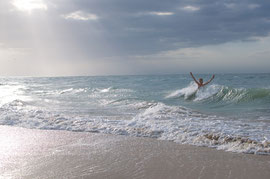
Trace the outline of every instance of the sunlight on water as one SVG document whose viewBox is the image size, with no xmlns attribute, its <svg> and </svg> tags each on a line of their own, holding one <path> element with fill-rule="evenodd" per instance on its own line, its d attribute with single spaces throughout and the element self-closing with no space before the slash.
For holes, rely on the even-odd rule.
<svg viewBox="0 0 270 179">
<path fill-rule="evenodd" d="M 0 88 L 0 106 L 11 102 L 17 100 L 27 101 L 31 100 L 31 98 L 24 95 L 23 89 L 25 89 L 25 87 L 21 85 L 17 84 L 13 84 L 11 85 L 1 85 Z"/>
</svg>

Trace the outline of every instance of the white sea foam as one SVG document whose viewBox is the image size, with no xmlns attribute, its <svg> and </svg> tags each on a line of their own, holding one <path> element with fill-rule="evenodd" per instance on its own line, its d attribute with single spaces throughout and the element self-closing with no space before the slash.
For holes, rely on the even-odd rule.
<svg viewBox="0 0 270 179">
<path fill-rule="evenodd" d="M 197 91 L 196 96 L 194 100 L 195 101 L 200 101 L 205 99 L 209 99 L 208 98 L 213 96 L 219 92 L 222 87 L 219 85 L 211 85 L 203 87 Z"/>
<path fill-rule="evenodd" d="M 75 89 L 73 88 L 67 88 L 69 89 L 65 89 L 57 92 L 59 94 L 63 94 L 70 93 L 74 94 L 82 92 L 86 92 L 88 90 L 84 88 Z"/>
<path fill-rule="evenodd" d="M 184 97 L 184 99 L 189 100 L 191 99 L 195 101 L 200 101 L 208 98 L 218 93 L 222 87 L 223 86 L 217 85 L 211 85 L 203 87 L 199 89 L 198 88 L 197 84 L 193 82 L 191 82 L 188 86 L 179 90 L 174 91 L 170 93 L 170 94 L 165 97 L 168 98 L 173 98 L 180 97 Z"/>
<path fill-rule="evenodd" d="M 165 97 L 167 98 L 171 98 L 182 97 L 182 96 L 186 99 L 190 98 L 193 95 L 197 92 L 198 86 L 195 84 L 197 83 L 191 82 L 188 86 L 182 89 L 178 90 L 175 91 L 170 93 L 170 94 Z"/>
<path fill-rule="evenodd" d="M 73 88 L 68 88 L 70 89 L 66 89 L 59 92 L 61 94 L 62 94 L 73 91 Z"/>
<path fill-rule="evenodd" d="M 113 88 L 111 87 L 103 89 L 100 90 L 101 93 L 107 93 L 108 92 Z"/>
<path fill-rule="evenodd" d="M 135 92 L 133 90 L 129 89 L 122 88 L 108 87 L 109 88 L 99 89 L 94 89 L 95 92 L 104 93 L 112 92 L 113 93 L 130 93 Z"/>
<path fill-rule="evenodd" d="M 88 97 L 93 99 L 100 98 L 102 99 L 101 102 L 102 100 L 101 104 L 109 104 L 114 102 L 115 101 L 122 100 L 118 98 L 126 98 L 130 97 L 133 92 L 134 94 L 134 91 L 130 89 L 121 88 L 109 87 L 108 88 L 104 88 L 100 89 L 101 88 L 95 88 L 91 90 L 90 89 L 90 94 L 88 94 Z M 106 100 L 107 102 L 104 101 Z"/>
<path fill-rule="evenodd" d="M 81 116 L 58 114 L 53 113 L 44 109 L 34 107 L 23 101 L 16 100 L 1 107 L 0 124 L 5 125 L 11 125 L 29 128 L 64 130 L 107 133 L 111 134 L 135 136 L 139 137 L 141 136 L 173 141 L 180 143 L 204 146 L 215 147 L 219 149 L 236 152 L 264 154 L 270 154 L 270 136 L 261 136 L 261 128 L 266 124 L 244 124 L 242 120 L 238 122 L 225 120 L 220 117 L 206 115 L 181 106 L 170 106 L 160 103 L 139 102 L 134 104 L 140 111 L 136 114 L 130 119 L 111 118 L 104 116 Z M 246 136 L 247 131 L 252 131 L 252 136 Z"/>
</svg>

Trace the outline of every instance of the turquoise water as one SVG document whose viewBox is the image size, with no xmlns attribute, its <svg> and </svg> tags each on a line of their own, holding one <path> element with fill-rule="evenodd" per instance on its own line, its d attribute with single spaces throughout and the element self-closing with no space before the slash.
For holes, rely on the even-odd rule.
<svg viewBox="0 0 270 179">
<path fill-rule="evenodd" d="M 270 154 L 270 74 L 217 74 L 213 82 L 199 90 L 188 73 L 184 75 L 124 76 L 75 77 L 35 78 L 26 77 L 22 78 L 0 78 L 0 124 L 30 128 L 108 133 L 122 135 L 150 137 L 162 140 L 170 140 L 174 142 L 213 147 L 224 150 L 238 152 L 264 154 Z M 199 75 L 195 74 L 196 77 L 200 77 L 207 81 L 212 75 L 203 74 Z"/>
</svg>

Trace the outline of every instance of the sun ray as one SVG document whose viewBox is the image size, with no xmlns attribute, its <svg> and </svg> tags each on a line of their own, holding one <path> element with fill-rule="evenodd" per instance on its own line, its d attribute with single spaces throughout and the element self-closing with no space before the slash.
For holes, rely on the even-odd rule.
<svg viewBox="0 0 270 179">
<path fill-rule="evenodd" d="M 47 5 L 42 1 L 44 0 L 13 0 L 12 3 L 15 6 L 17 10 L 26 12 L 30 13 L 34 10 L 47 10 Z"/>
</svg>

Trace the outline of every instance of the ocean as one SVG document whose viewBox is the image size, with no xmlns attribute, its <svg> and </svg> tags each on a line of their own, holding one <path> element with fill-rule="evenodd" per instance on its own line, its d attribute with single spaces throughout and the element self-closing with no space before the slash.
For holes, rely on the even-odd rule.
<svg viewBox="0 0 270 179">
<path fill-rule="evenodd" d="M 196 85 L 189 74 L 181 74 L 177 75 L 154 75 L 122 76 L 101 76 L 67 77 L 0 77 L 0 125 L 7 125 L 34 129 L 61 130 L 102 133 L 118 135 L 155 138 L 159 140 L 168 140 L 177 143 L 211 147 L 221 150 L 243 153 L 260 154 L 270 155 L 270 74 L 217 74 L 214 80 L 206 86 L 198 90 Z M 195 74 L 196 77 L 201 77 L 206 81 L 211 78 L 211 74 Z"/>
</svg>

